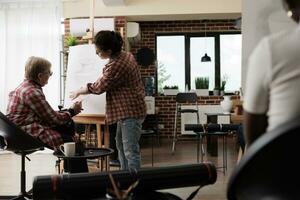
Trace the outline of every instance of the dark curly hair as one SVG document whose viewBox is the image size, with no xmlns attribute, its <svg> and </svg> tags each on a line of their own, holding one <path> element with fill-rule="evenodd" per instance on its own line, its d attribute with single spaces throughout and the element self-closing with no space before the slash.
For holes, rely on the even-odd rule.
<svg viewBox="0 0 300 200">
<path fill-rule="evenodd" d="M 284 0 L 289 7 L 290 9 L 294 9 L 300 6 L 300 4 L 299 0 Z"/>
<path fill-rule="evenodd" d="M 290 11 L 292 12 L 292 16 L 291 17 L 295 22 L 299 23 L 300 19 L 300 1 L 298 0 L 282 0 L 284 8 L 286 9 L 284 10 Z"/>
<path fill-rule="evenodd" d="M 112 55 L 116 55 L 117 54 L 121 51 L 123 43 L 123 40 L 119 32 L 103 30 L 98 32 L 95 37 L 94 42 L 97 48 L 104 51 L 110 50 L 112 51 Z"/>
</svg>

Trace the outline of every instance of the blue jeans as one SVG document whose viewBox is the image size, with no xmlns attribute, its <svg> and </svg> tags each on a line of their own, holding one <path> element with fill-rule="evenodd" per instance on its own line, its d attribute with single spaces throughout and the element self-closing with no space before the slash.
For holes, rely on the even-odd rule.
<svg viewBox="0 0 300 200">
<path fill-rule="evenodd" d="M 117 123 L 116 140 L 116 146 L 118 150 L 118 155 L 121 167 L 121 170 L 135 170 L 141 167 L 141 161 L 140 150 L 139 141 L 141 134 L 142 128 L 141 130 L 143 120 L 141 119 L 128 118 L 126 119 L 121 120 Z"/>
<path fill-rule="evenodd" d="M 238 138 L 238 142 L 241 148 L 243 153 L 244 153 L 245 147 L 245 141 L 243 133 L 243 126 L 242 124 L 240 125 L 239 126 L 237 133 Z"/>
</svg>

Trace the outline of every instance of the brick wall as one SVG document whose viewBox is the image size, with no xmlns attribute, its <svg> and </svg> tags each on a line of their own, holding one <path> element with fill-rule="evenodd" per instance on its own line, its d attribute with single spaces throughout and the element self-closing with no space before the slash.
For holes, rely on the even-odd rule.
<svg viewBox="0 0 300 200">
<path fill-rule="evenodd" d="M 140 26 L 141 34 L 141 42 L 135 46 L 131 46 L 131 53 L 136 54 L 138 49 L 144 47 L 151 48 L 155 53 L 155 35 L 158 33 L 191 33 L 204 32 L 206 27 L 206 32 L 214 32 L 237 31 L 234 27 L 234 20 L 229 19 L 227 20 L 210 20 L 206 21 L 200 20 L 170 21 L 164 21 L 138 22 Z M 164 129 L 160 130 L 161 135 L 168 135 L 172 134 L 174 124 L 175 104 L 175 96 L 170 96 L 157 95 L 155 98 L 155 106 L 159 108 L 159 124 L 164 124 Z M 223 98 L 220 96 L 202 96 L 197 98 L 200 105 L 218 105 Z M 143 77 L 155 76 L 156 70 L 154 65 L 145 68 L 141 66 L 141 73 Z M 180 130 L 180 119 L 178 125 L 178 130 Z M 233 96 L 232 99 L 240 98 L 237 96 Z"/>
<path fill-rule="evenodd" d="M 135 55 L 138 49 L 142 47 L 146 47 L 151 48 L 155 53 L 155 33 L 178 33 L 182 32 L 186 33 L 199 32 L 204 32 L 205 28 L 207 32 L 228 31 L 237 31 L 234 27 L 234 19 L 229 19 L 227 20 L 209 20 L 204 22 L 203 20 L 196 20 L 174 21 L 154 21 L 138 22 L 140 26 L 141 32 L 141 42 L 134 46 L 131 46 L 131 52 Z M 175 106 L 175 96 L 170 96 L 156 95 L 155 98 L 155 104 L 159 111 L 159 124 L 164 124 L 164 129 L 160 130 L 160 134 L 164 136 L 172 134 L 173 126 L 174 122 Z M 220 104 L 220 102 L 223 98 L 220 96 L 203 96 L 198 98 L 199 105 L 215 105 Z M 142 77 L 154 76 L 156 72 L 154 65 L 145 68 L 144 67 L 140 68 L 141 70 Z M 124 27 L 124 36 L 126 31 L 126 17 L 116 17 L 115 20 L 116 30 L 119 31 L 121 27 Z M 66 32 L 66 37 L 69 33 L 69 22 L 68 18 L 65 22 Z M 237 96 L 232 96 L 232 99 L 236 99 L 240 97 Z M 180 123 L 179 121 L 177 130 L 180 130 Z"/>
</svg>

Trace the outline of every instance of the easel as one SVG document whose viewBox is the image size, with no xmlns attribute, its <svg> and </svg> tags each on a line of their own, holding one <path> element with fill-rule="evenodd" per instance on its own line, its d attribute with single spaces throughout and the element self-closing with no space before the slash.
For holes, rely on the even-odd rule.
<svg viewBox="0 0 300 200">
<path fill-rule="evenodd" d="M 93 43 L 94 33 L 94 20 L 95 0 L 90 0 L 90 28 L 87 32 L 87 35 L 83 36 L 82 39 L 88 40 L 88 44 L 92 44 Z"/>
<path fill-rule="evenodd" d="M 85 124 L 85 131 L 86 141 L 90 140 L 91 134 L 90 129 L 90 125 L 94 124 L 96 125 L 97 135 L 97 147 L 100 148 L 109 148 L 109 134 L 108 127 L 106 123 L 106 119 L 105 114 L 80 114 L 78 115 L 73 117 L 74 122 L 77 123 L 81 124 Z M 87 35 L 83 36 L 82 39 L 88 40 L 88 44 L 92 44 L 93 43 L 94 33 L 94 16 L 95 4 L 95 0 L 90 0 L 90 28 L 87 32 Z M 107 159 L 103 162 L 101 162 L 101 168 L 103 168 L 103 165 L 105 162 L 106 166 L 106 170 L 109 170 L 109 158 L 105 158 Z M 101 125 L 102 126 L 104 127 L 104 142 L 102 143 Z"/>
<path fill-rule="evenodd" d="M 93 43 L 94 35 L 94 21 L 95 5 L 95 0 L 90 0 L 90 29 L 88 30 L 86 35 L 82 37 L 82 39 L 87 40 L 88 40 L 88 44 L 92 44 Z M 124 39 L 124 29 L 122 26 L 120 29 L 120 34 L 123 39 Z M 125 40 L 124 41 L 125 43 Z"/>
</svg>

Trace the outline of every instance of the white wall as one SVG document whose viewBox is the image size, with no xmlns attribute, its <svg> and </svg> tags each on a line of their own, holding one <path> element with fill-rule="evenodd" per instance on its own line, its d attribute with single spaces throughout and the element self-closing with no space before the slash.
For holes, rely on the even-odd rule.
<svg viewBox="0 0 300 200">
<path fill-rule="evenodd" d="M 165 17 L 162 15 L 182 15 L 183 18 L 185 15 L 202 14 L 216 14 L 220 15 L 241 13 L 241 0 L 125 0 L 126 6 L 105 6 L 102 0 L 95 0 L 95 16 L 131 16 L 160 15 L 160 17 Z M 90 6 L 90 0 L 73 0 L 69 1 L 65 1 L 63 9 L 64 17 L 66 18 L 81 17 L 85 17 L 89 16 Z"/>
</svg>

